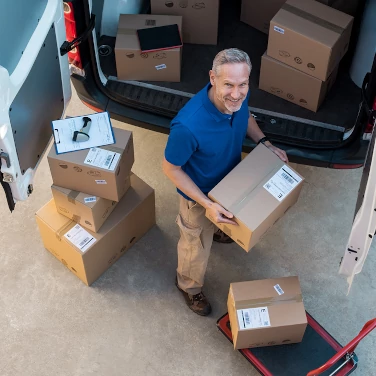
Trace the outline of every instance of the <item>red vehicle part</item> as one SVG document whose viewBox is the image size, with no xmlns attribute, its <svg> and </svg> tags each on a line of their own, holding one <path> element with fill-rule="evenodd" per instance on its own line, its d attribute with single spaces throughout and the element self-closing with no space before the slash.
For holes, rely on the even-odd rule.
<svg viewBox="0 0 376 376">
<path fill-rule="evenodd" d="M 74 10 L 72 2 L 64 2 L 64 15 L 67 41 L 70 42 L 77 38 L 77 34 L 76 25 L 74 14 Z M 69 63 L 82 70 L 82 63 L 80 55 L 79 47 L 77 46 L 72 49 L 72 50 L 68 52 L 68 59 Z"/>
</svg>

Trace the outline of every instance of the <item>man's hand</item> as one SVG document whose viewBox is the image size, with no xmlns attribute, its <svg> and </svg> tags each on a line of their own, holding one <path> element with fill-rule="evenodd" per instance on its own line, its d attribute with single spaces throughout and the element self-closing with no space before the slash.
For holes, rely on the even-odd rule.
<svg viewBox="0 0 376 376">
<path fill-rule="evenodd" d="M 224 223 L 234 225 L 238 225 L 235 221 L 230 218 L 233 218 L 233 214 L 224 209 L 223 207 L 218 204 L 214 202 L 212 202 L 207 208 L 208 212 L 208 216 L 217 223 Z"/>
<path fill-rule="evenodd" d="M 282 160 L 282 161 L 287 163 L 288 162 L 288 158 L 286 153 L 285 151 L 274 146 L 269 142 L 268 142 L 264 144 L 266 146 Z"/>
</svg>

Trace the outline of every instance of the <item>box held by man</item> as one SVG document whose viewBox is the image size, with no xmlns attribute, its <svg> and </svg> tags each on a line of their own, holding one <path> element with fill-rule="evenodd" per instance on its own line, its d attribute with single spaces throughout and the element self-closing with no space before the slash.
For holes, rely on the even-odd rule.
<svg viewBox="0 0 376 376">
<path fill-rule="evenodd" d="M 205 215 L 247 252 L 256 244 L 267 231 L 298 199 L 305 179 L 286 164 L 276 155 L 261 143 L 251 152 L 223 179 L 209 192 L 208 197 L 234 215 L 234 219 L 238 225 L 232 225 L 214 222 L 207 210 Z"/>
</svg>

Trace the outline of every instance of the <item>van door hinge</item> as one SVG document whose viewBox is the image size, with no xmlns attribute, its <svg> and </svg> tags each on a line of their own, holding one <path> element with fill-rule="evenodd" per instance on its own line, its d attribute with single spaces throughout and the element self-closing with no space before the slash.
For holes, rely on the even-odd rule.
<svg viewBox="0 0 376 376">
<path fill-rule="evenodd" d="M 95 26 L 95 16 L 96 15 L 92 14 L 91 19 L 87 28 L 82 34 L 73 40 L 69 42 L 65 41 L 60 48 L 60 52 L 61 56 L 63 56 L 76 47 L 88 38 L 89 34 L 91 33 Z"/>
</svg>

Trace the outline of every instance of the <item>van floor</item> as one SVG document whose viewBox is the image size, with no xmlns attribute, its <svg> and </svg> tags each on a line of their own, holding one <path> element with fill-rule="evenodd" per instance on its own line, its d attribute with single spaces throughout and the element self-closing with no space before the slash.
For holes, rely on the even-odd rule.
<svg viewBox="0 0 376 376">
<path fill-rule="evenodd" d="M 361 90 L 353 83 L 348 72 L 348 68 L 343 61 L 340 65 L 337 80 L 316 113 L 301 107 L 290 102 L 258 89 L 259 76 L 260 72 L 261 57 L 267 49 L 268 36 L 263 33 L 240 21 L 240 14 L 241 2 L 237 0 L 226 1 L 222 0 L 219 19 L 218 44 L 214 46 L 185 44 L 183 50 L 181 82 L 176 83 L 168 82 L 147 82 L 154 85 L 194 94 L 198 92 L 208 81 L 208 73 L 216 53 L 223 49 L 233 47 L 240 48 L 249 54 L 253 66 L 251 74 L 250 87 L 251 93 L 249 105 L 256 108 L 305 119 L 340 126 L 348 129 L 352 127 L 356 118 L 361 97 Z M 106 57 L 100 56 L 100 62 L 103 73 L 107 76 L 116 77 L 116 67 L 114 49 L 116 37 L 100 36 L 98 45 L 108 45 L 112 47 L 112 52 Z"/>
</svg>

